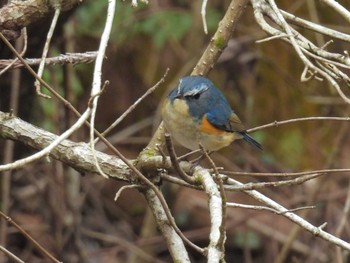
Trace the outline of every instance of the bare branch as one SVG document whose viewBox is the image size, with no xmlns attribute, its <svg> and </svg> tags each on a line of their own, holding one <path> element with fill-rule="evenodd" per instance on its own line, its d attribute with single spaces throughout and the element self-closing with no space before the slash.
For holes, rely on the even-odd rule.
<svg viewBox="0 0 350 263">
<path fill-rule="evenodd" d="M 53 17 L 47 36 L 42 54 L 41 60 L 39 65 L 37 74 L 39 78 L 42 78 L 42 76 L 44 69 L 45 63 L 45 59 L 46 59 L 50 44 L 53 34 L 55 28 L 60 14 L 61 12 L 61 6 L 56 6 L 55 9 L 54 17 Z M 40 90 L 40 83 L 37 78 L 34 83 L 35 88 L 38 95 L 43 97 L 50 98 L 48 95 L 43 94 Z"/>
<path fill-rule="evenodd" d="M 53 142 L 58 140 L 58 136 L 34 126 L 13 116 L 9 116 L 7 113 L 0 112 L 0 133 L 2 138 L 18 141 L 26 145 L 35 149 L 42 149 Z M 77 143 L 67 140 L 63 140 L 57 147 L 48 152 L 47 155 L 59 160 L 69 165 L 80 172 L 98 173 L 98 171 L 95 167 L 92 154 L 88 144 L 84 143 Z M 129 168 L 118 158 L 112 155 L 108 155 L 100 152 L 95 152 L 103 171 L 109 176 L 125 181 L 132 179 Z"/>
<path fill-rule="evenodd" d="M 20 54 L 21 56 L 25 56 L 24 55 L 27 49 L 27 39 L 28 41 L 27 34 L 27 29 L 25 28 L 22 29 L 23 41 L 23 49 Z M 18 63 L 18 59 L 17 57 L 14 59 L 9 61 L 11 62 L 9 63 L 0 71 L 0 75 L 1 75 L 8 70 L 14 67 L 17 61 Z M 0 61 L 0 69 L 1 67 L 1 59 Z"/>
<path fill-rule="evenodd" d="M 74 64 L 84 64 L 91 63 L 96 60 L 97 52 L 95 51 L 90 51 L 92 52 L 78 53 L 72 53 L 62 54 L 58 56 L 54 57 L 46 58 L 45 61 L 45 65 L 53 65 Z M 24 67 L 24 65 L 20 60 L 19 62 L 18 58 L 14 60 L 0 60 L 0 69 L 6 68 L 9 64 L 13 63 L 13 64 L 10 69 L 21 68 L 19 67 Z M 42 59 L 34 58 L 25 58 L 24 61 L 30 66 L 34 66 L 39 64 L 41 60 Z"/>
<path fill-rule="evenodd" d="M 288 22 L 292 23 L 293 24 L 313 31 L 333 38 L 345 41 L 350 42 L 350 35 L 325 27 L 319 24 L 315 23 L 309 21 L 298 17 L 285 11 L 281 10 L 281 12 Z"/>
<path fill-rule="evenodd" d="M 272 208 L 264 206 L 248 205 L 244 204 L 240 204 L 231 202 L 227 202 L 226 204 L 228 207 L 239 208 L 249 209 L 256 210 L 263 210 L 272 212 L 278 214 L 283 214 L 289 212 L 295 212 L 300 210 L 309 209 L 314 209 L 315 207 L 315 206 L 297 207 L 299 208 L 290 209 L 286 211 L 282 212 L 280 212 Z"/>
<path fill-rule="evenodd" d="M 286 22 L 285 18 L 294 19 L 298 23 L 318 31 L 325 28 L 320 28 L 311 23 L 306 23 L 304 20 L 296 19 L 287 14 L 282 12 L 277 6 L 274 0 L 269 0 L 265 1 L 261 0 L 251 0 L 254 10 L 254 14 L 257 22 L 265 32 L 273 36 L 281 37 L 281 39 L 291 44 L 298 56 L 304 64 L 307 69 L 311 70 L 312 74 L 319 75 L 323 79 L 327 80 L 332 87 L 337 91 L 340 96 L 346 103 L 350 104 L 350 98 L 342 91 L 341 84 L 349 84 L 349 79 L 346 73 L 339 70 L 337 67 L 342 67 L 347 68 L 350 64 L 350 59 L 348 55 L 329 52 L 324 49 L 324 47 L 319 47 L 316 45 L 293 28 Z M 328 30 L 326 34 L 335 36 L 339 39 L 345 39 L 344 34 L 338 34 L 338 32 L 334 30 Z M 272 21 L 272 23 L 268 23 L 265 19 L 264 15 L 268 16 Z M 335 8 L 336 11 L 344 15 L 340 9 Z M 331 3 L 335 6 L 335 1 L 326 1 Z M 302 82 L 309 79 L 301 78 Z M 271 26 L 274 22 L 275 27 Z M 349 39 L 349 34 L 346 39 Z M 349 13 L 347 10 L 346 15 Z"/>
<path fill-rule="evenodd" d="M 336 1 L 332 0 L 322 0 L 320 1 L 324 3 L 333 9 L 338 13 L 345 19 L 350 23 L 350 12 L 340 4 Z"/>
<path fill-rule="evenodd" d="M 115 0 L 109 0 L 108 2 L 107 17 L 104 29 L 101 38 L 98 53 L 96 59 L 93 75 L 92 89 L 91 90 L 90 96 L 92 99 L 90 106 L 91 110 L 90 123 L 90 145 L 92 153 L 94 158 L 95 164 L 101 175 L 108 179 L 108 176 L 102 171 L 95 153 L 95 145 L 94 140 L 95 128 L 95 120 L 98 100 L 100 96 L 101 92 L 101 87 L 102 79 L 101 81 L 102 73 L 102 67 L 105 54 L 113 23 L 116 3 Z"/>
<path fill-rule="evenodd" d="M 195 166 L 193 175 L 197 178 L 197 182 L 201 177 L 201 182 L 204 189 L 208 196 L 209 202 L 210 218 L 211 224 L 210 237 L 210 242 L 208 246 L 208 254 L 207 256 L 208 262 L 220 262 L 224 257 L 224 253 L 222 244 L 225 242 L 223 242 L 226 238 L 226 234 L 223 238 L 222 235 L 221 229 L 223 218 L 222 208 L 223 206 L 223 201 L 220 193 L 216 184 L 208 170 L 204 169 L 199 166 Z"/>
<path fill-rule="evenodd" d="M 217 30 L 206 49 L 202 55 L 202 56 L 193 70 L 192 75 L 207 75 L 216 62 L 219 57 L 226 46 L 231 36 L 234 31 L 238 21 L 249 0 L 233 0 L 230 4 L 224 17 L 220 22 Z"/>
<path fill-rule="evenodd" d="M 344 206 L 342 215 L 337 228 L 335 232 L 336 236 L 341 236 L 342 233 L 347 224 L 350 212 L 350 182 L 348 185 L 348 189 L 347 194 L 346 201 Z M 342 262 L 342 252 L 340 248 L 338 246 L 336 249 L 336 254 L 339 262 Z"/>
<path fill-rule="evenodd" d="M 122 237 L 109 234 L 105 234 L 100 232 L 101 231 L 94 231 L 90 229 L 82 228 L 81 227 L 81 231 L 84 235 L 100 240 L 104 242 L 109 242 L 113 244 L 117 244 L 126 249 L 137 255 L 144 262 L 165 263 L 163 260 L 158 259 L 146 252 L 138 246 L 134 244 L 130 241 Z"/>
<path fill-rule="evenodd" d="M 20 263 L 24 263 L 24 261 L 19 258 L 15 255 L 2 246 L 0 244 L 0 251 L 4 253 L 8 258 L 14 260 L 14 262 Z"/>
<path fill-rule="evenodd" d="M 55 8 L 54 1 L 36 0 L 29 0 L 27 1 L 11 1 L 6 5 L 0 9 L 0 32 L 4 33 L 10 40 L 17 38 L 19 35 L 19 31 L 24 27 L 26 27 L 35 22 L 41 19 L 50 15 L 54 12 Z M 60 0 L 62 11 L 65 11 L 70 9 L 74 6 L 83 0 Z"/>
<path fill-rule="evenodd" d="M 52 151 L 66 139 L 74 132 L 81 127 L 88 118 L 92 110 L 88 109 L 87 109 L 75 123 L 67 130 L 61 135 L 56 138 L 47 146 L 43 149 L 36 153 L 28 157 L 14 161 L 14 162 L 7 164 L 0 165 L 0 171 L 3 171 L 17 169 L 29 163 L 39 159 L 50 154 L 51 150 Z M 20 127 L 14 127 L 17 131 Z M 0 125 L 2 124 L 0 120 Z"/>
<path fill-rule="evenodd" d="M 350 167 L 349 169 L 343 168 L 345 169 L 330 169 L 316 170 L 300 172 L 296 172 L 276 173 L 263 173 L 243 172 L 224 171 L 220 171 L 226 175 L 233 175 L 238 176 L 236 175 L 247 176 L 266 176 L 281 177 L 300 176 L 314 174 L 318 174 L 337 173 L 350 173 Z"/>
<path fill-rule="evenodd" d="M 162 233 L 165 239 L 170 252 L 172 256 L 173 262 L 191 262 L 188 255 L 187 251 L 182 240 L 178 234 L 174 229 L 169 223 L 168 219 L 169 219 L 164 210 L 163 206 L 160 202 L 158 197 L 151 189 L 145 190 L 145 196 L 149 204 L 153 214 L 157 222 L 157 225 Z"/>
<path fill-rule="evenodd" d="M 59 263 L 60 261 L 58 260 L 48 251 L 40 244 L 28 233 L 19 225 L 9 217 L 0 211 L 0 216 L 2 217 L 13 226 L 30 241 L 37 249 L 51 261 L 55 263 Z"/>
<path fill-rule="evenodd" d="M 277 127 L 281 125 L 293 123 L 297 122 L 310 121 L 322 121 L 326 120 L 331 121 L 350 121 L 350 117 L 305 117 L 306 118 L 287 119 L 289 120 L 281 121 L 275 121 L 271 123 L 257 127 L 250 129 L 249 129 L 246 131 L 250 133 L 253 132 L 267 128 L 273 127 Z"/>
<path fill-rule="evenodd" d="M 202 0 L 202 4 L 201 11 L 202 20 L 204 32 L 206 34 L 208 34 L 208 31 L 206 19 L 206 14 L 207 0 Z"/>
<path fill-rule="evenodd" d="M 166 133 L 165 136 L 165 142 L 169 153 L 170 159 L 174 168 L 177 173 L 183 180 L 189 184 L 194 184 L 195 182 L 195 177 L 192 177 L 186 174 L 181 167 L 178 161 L 173 144 L 171 139 L 170 134 Z"/>
<path fill-rule="evenodd" d="M 125 119 L 125 117 L 129 115 L 145 98 L 151 94 L 163 83 L 164 83 L 166 77 L 168 73 L 169 69 L 167 68 L 163 76 L 155 85 L 150 88 L 139 98 L 125 111 L 124 111 L 122 115 L 108 127 L 105 131 L 100 134 L 103 136 L 105 136 L 114 128 Z M 96 138 L 95 142 L 96 144 L 99 138 Z"/>
<path fill-rule="evenodd" d="M 117 192 L 115 196 L 114 200 L 116 203 L 118 199 L 123 191 L 127 189 L 137 188 L 141 187 L 138 185 L 125 185 L 121 187 Z"/>
<path fill-rule="evenodd" d="M 307 181 L 318 177 L 324 174 L 320 173 L 313 173 L 315 174 L 306 175 L 290 180 L 281 181 L 269 182 L 249 183 L 244 184 L 241 186 L 236 186 L 238 185 L 232 186 L 226 186 L 226 189 L 229 190 L 239 191 L 244 190 L 250 190 L 263 188 L 270 187 L 274 187 L 289 186 L 299 184 L 301 184 Z"/>
<path fill-rule="evenodd" d="M 347 242 L 331 234 L 326 232 L 322 228 L 324 227 L 317 227 L 295 214 L 287 211 L 289 210 L 287 209 L 276 202 L 265 196 L 255 190 L 247 190 L 243 192 L 245 193 L 254 199 L 270 207 L 279 212 L 283 216 L 287 218 L 312 234 L 323 239 L 344 249 L 350 252 L 350 243 Z M 227 180 L 227 184 L 228 183 L 239 186 L 242 186 L 243 184 L 231 178 Z"/>
</svg>

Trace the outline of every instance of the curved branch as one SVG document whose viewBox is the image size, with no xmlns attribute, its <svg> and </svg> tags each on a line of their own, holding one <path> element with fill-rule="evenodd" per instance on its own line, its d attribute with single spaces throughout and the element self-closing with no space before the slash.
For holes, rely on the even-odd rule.
<svg viewBox="0 0 350 263">
<path fill-rule="evenodd" d="M 346 103 L 350 104 L 350 99 L 343 91 L 340 85 L 341 81 L 344 81 L 348 86 L 349 82 L 346 72 L 343 72 L 338 69 L 339 63 L 345 68 L 350 65 L 350 58 L 346 51 L 342 54 L 325 51 L 325 47 L 319 47 L 293 28 L 286 22 L 285 17 L 282 12 L 277 6 L 274 0 L 269 0 L 265 1 L 259 0 L 251 0 L 254 10 L 254 14 L 257 22 L 265 32 L 275 37 L 277 37 L 289 43 L 294 49 L 296 53 L 305 66 L 307 72 L 311 72 L 311 76 L 317 77 L 321 76 L 322 79 L 326 79 L 333 88 L 337 91 L 339 95 Z M 264 15 L 268 16 L 273 21 L 269 23 L 265 20 Z M 306 81 L 311 78 L 304 79 L 302 76 L 301 81 Z M 337 31 L 332 31 L 333 35 Z M 275 27 L 271 26 L 274 22 Z M 343 38 L 343 36 L 339 36 L 339 38 Z"/>
</svg>

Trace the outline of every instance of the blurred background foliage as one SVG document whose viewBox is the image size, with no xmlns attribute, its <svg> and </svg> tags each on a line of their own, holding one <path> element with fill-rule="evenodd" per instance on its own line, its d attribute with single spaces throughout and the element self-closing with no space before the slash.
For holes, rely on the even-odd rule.
<svg viewBox="0 0 350 263">
<path fill-rule="evenodd" d="M 150 87 L 162 77 L 166 68 L 170 68 L 166 83 L 148 98 L 107 137 L 128 157 L 136 158 L 140 150 L 146 145 L 160 121 L 159 111 L 163 99 L 169 90 L 177 84 L 179 78 L 190 73 L 209 42 L 230 1 L 208 0 L 207 17 L 209 35 L 204 34 L 200 13 L 201 1 L 168 0 L 152 1 L 147 5 L 140 4 L 138 8 L 132 8 L 129 1 L 117 1 L 116 16 L 103 70 L 103 80 L 109 80 L 110 84 L 100 99 L 96 126 L 100 131 L 104 130 Z M 153 240 L 142 238 L 147 219 L 146 204 L 136 190 L 124 192 L 116 206 L 112 201 L 116 190 L 123 184 L 95 176 L 80 177 L 74 170 L 54 161 L 48 163 L 44 160 L 14 172 L 12 179 L 10 215 L 20 223 L 30 222 L 28 229 L 56 255 L 66 262 L 116 262 L 111 259 L 132 262 L 132 249 L 123 247 L 120 242 L 108 240 L 107 235 L 120 237 L 144 249 L 157 257 L 170 262 L 161 238 Z M 228 45 L 209 76 L 225 94 L 248 129 L 274 121 L 311 116 L 348 116 L 349 108 L 327 83 L 313 80 L 305 83 L 299 82 L 303 66 L 290 46 L 278 40 L 257 44 L 256 41 L 266 37 L 254 20 L 252 7 L 248 6 Z M 261 153 L 240 141 L 212 156 L 217 164 L 233 171 L 284 172 L 349 167 L 349 135 L 347 123 L 313 122 L 296 123 L 263 130 L 252 135 L 265 147 Z M 249 262 L 249 258 L 262 262 L 272 262 L 284 242 L 271 237 L 276 230 L 286 236 L 292 225 L 275 215 L 243 211 L 237 215 L 234 210 L 228 217 L 228 262 Z M 60 17 L 49 56 L 70 52 L 80 52 L 97 50 L 106 15 L 106 1 L 85 0 L 81 5 Z M 329 230 L 338 225 L 334 215 L 341 211 L 346 191 L 343 176 L 329 178 L 295 187 L 261 190 L 277 201 L 291 208 L 305 204 L 312 193 L 321 206 L 309 218 L 312 222 L 329 221 Z M 34 80 L 25 70 L 21 70 L 20 102 L 18 116 L 54 133 L 61 133 L 77 119 L 63 105 L 54 99 L 48 100 L 37 97 L 33 86 Z M 206 244 L 208 221 L 205 194 L 188 189 L 183 189 L 165 184 L 163 189 L 183 230 L 198 230 L 193 237 L 201 246 Z M 44 79 L 81 111 L 86 107 L 91 87 L 93 64 L 80 65 L 50 66 L 45 69 Z M 317 2 L 315 10 L 310 0 L 282 0 L 277 3 L 286 11 L 308 19 L 315 17 L 324 23 L 345 33 L 350 33 L 341 18 Z M 28 50 L 25 57 L 40 57 L 50 22 L 48 18 L 28 28 Z M 37 260 L 41 256 L 17 233 L 9 235 L 10 248 L 29 261 Z M 317 256 L 293 248 L 289 255 L 304 262 L 320 262 L 324 248 L 330 258 L 335 252 L 318 239 L 317 247 L 311 247 L 321 253 Z M 10 111 L 9 96 L 11 89 L 11 71 L 0 77 L 0 111 Z M 300 32 L 315 40 L 321 47 L 329 38 L 298 28 Z M 327 46 L 331 50 L 341 53 L 349 48 L 348 43 L 337 42 Z M 229 193 L 228 198 L 237 202 L 252 203 L 250 199 L 239 193 Z M 32 150 L 16 145 L 15 158 L 26 156 Z M 80 132 L 72 136 L 72 141 L 87 140 L 87 130 L 83 128 Z M 0 45 L 0 58 L 11 58 L 11 53 L 4 45 Z M 297 241 L 310 245 L 311 235 L 302 233 Z M 238 177 L 243 182 L 261 180 L 252 177 Z M 193 262 L 203 262 L 203 258 L 193 253 Z M 179 147 L 179 154 L 187 151 Z M 0 150 L 5 142 L 0 139 Z M 264 231 L 253 222 L 265 227 Z M 97 149 L 105 150 L 102 144 Z M 99 236 L 95 233 L 102 233 L 106 236 Z M 271 221 L 275 224 L 271 230 Z"/>
</svg>

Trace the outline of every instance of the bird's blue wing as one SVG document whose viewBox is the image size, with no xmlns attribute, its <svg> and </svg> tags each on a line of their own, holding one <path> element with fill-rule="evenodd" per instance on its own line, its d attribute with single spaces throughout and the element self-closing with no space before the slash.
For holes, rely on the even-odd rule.
<svg viewBox="0 0 350 263">
<path fill-rule="evenodd" d="M 240 120 L 236 114 L 230 110 L 231 111 L 227 111 L 219 108 L 214 108 L 206 114 L 207 116 L 208 121 L 214 126 L 220 129 L 224 130 L 228 132 L 240 132 L 244 131 L 244 127 Z"/>
</svg>

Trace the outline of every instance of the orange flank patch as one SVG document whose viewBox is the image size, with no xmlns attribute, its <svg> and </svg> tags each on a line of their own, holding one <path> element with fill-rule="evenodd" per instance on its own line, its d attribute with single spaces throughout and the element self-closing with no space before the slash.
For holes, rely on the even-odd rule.
<svg viewBox="0 0 350 263">
<path fill-rule="evenodd" d="M 200 126 L 199 125 L 199 130 L 206 133 L 216 135 L 221 134 L 226 132 L 222 130 L 218 128 L 217 128 L 210 123 L 207 118 L 205 114 L 202 119 L 202 122 Z"/>
</svg>

